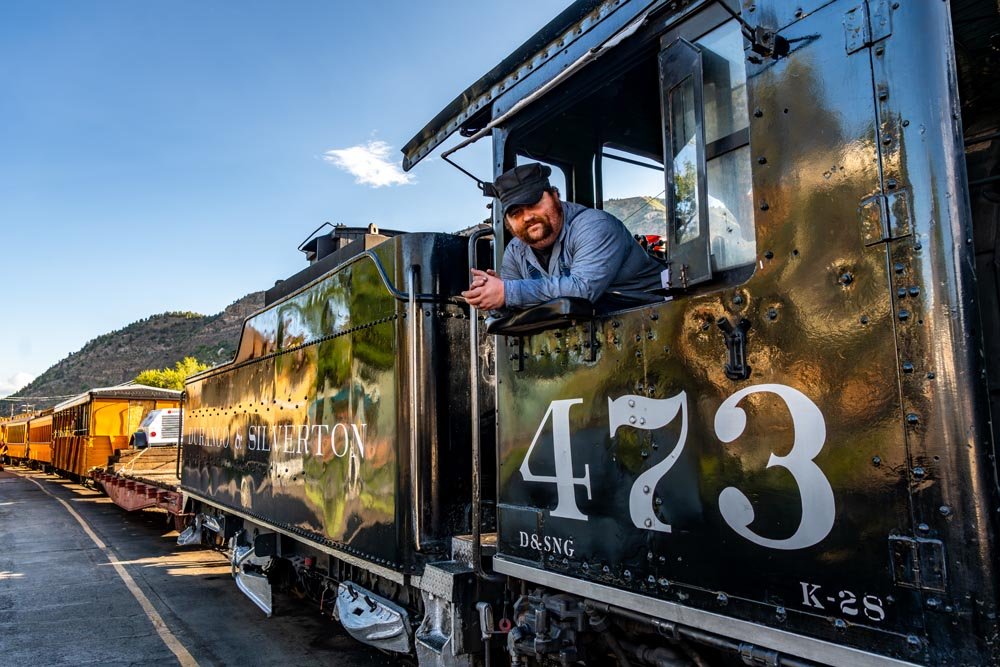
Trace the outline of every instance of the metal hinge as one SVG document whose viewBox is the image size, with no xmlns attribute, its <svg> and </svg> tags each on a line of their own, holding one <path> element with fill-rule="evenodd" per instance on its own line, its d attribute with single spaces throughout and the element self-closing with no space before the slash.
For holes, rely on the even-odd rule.
<svg viewBox="0 0 1000 667">
<path fill-rule="evenodd" d="M 894 191 L 887 195 L 875 195 L 861 200 L 859 208 L 859 215 L 862 239 L 865 246 L 869 246 L 909 236 L 912 231 L 911 219 L 912 215 L 908 192 L 905 188 Z"/>
<path fill-rule="evenodd" d="M 861 4 L 849 10 L 845 13 L 843 21 L 847 54 L 852 54 L 890 36 L 892 32 L 891 23 L 891 7 L 888 0 L 867 0 Z"/>
<path fill-rule="evenodd" d="M 942 593 L 946 591 L 947 580 L 944 545 L 940 540 L 899 536 L 889 536 L 891 562 L 894 581 L 899 586 Z"/>
</svg>

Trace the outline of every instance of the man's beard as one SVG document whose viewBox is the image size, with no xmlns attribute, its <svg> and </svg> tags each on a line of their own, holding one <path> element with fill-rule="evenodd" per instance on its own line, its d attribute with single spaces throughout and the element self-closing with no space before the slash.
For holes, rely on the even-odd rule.
<svg viewBox="0 0 1000 667">
<path fill-rule="evenodd" d="M 532 245 L 548 240 L 554 241 L 554 227 L 546 217 L 539 216 L 526 223 L 524 227 L 522 238 L 527 244 Z"/>
</svg>

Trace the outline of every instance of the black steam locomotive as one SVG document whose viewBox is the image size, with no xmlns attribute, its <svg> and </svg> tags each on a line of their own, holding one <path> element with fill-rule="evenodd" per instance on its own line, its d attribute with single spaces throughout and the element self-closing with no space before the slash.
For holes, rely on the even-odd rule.
<svg viewBox="0 0 1000 667">
<path fill-rule="evenodd" d="M 453 101 L 403 149 L 408 169 L 457 131 L 469 141 L 492 137 L 495 175 L 525 160 L 552 165 L 564 199 L 614 211 L 641 240 L 664 249 L 670 273 L 659 302 L 597 316 L 589 303 L 566 298 L 492 321 L 460 300 L 472 267 L 499 266 L 507 238 L 502 219 L 462 236 L 337 229 L 310 242 L 311 267 L 270 290 L 266 308 L 247 320 L 235 360 L 188 380 L 182 482 L 198 518 L 183 538 L 229 545 L 238 585 L 269 614 L 274 586 L 299 588 L 361 640 L 434 666 L 504 660 L 514 664 L 980 665 L 998 663 L 997 519 L 1000 506 L 991 415 L 1000 379 L 997 226 L 1000 216 L 1000 17 L 995 0 L 579 0 Z"/>
</svg>

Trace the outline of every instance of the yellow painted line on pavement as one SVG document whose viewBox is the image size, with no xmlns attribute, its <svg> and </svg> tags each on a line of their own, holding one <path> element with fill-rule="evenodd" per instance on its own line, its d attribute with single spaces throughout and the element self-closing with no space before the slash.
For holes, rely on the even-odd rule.
<svg viewBox="0 0 1000 667">
<path fill-rule="evenodd" d="M 74 519 L 80 524 L 84 531 L 108 559 L 130 592 L 140 605 L 161 639 L 167 647 L 177 658 L 182 667 L 198 667 L 198 663 L 172 632 L 144 593 L 123 565 L 100 538 L 93 531 L 85 520 L 64 500 L 59 498 L 52 494 L 41 484 L 33 478 L 17 475 L 32 482 L 47 495 L 59 502 Z"/>
</svg>

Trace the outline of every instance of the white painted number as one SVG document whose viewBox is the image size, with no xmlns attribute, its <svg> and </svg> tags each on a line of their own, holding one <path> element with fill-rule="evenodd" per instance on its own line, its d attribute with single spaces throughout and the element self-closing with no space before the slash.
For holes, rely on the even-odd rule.
<svg viewBox="0 0 1000 667">
<path fill-rule="evenodd" d="M 721 492 L 719 500 L 720 511 L 727 524 L 740 535 L 753 543 L 770 548 L 784 550 L 802 549 L 816 544 L 828 535 L 834 524 L 835 508 L 833 492 L 828 480 L 813 460 L 821 451 L 826 439 L 825 423 L 821 412 L 813 402 L 798 390 L 779 384 L 763 384 L 742 389 L 723 402 L 715 416 L 715 430 L 722 443 L 732 442 L 742 434 L 746 426 L 746 413 L 737 405 L 749 394 L 766 392 L 776 394 L 785 402 L 791 416 L 794 432 L 793 446 L 786 456 L 771 454 L 766 468 L 779 466 L 789 470 L 798 485 L 802 507 L 802 517 L 796 533 L 786 539 L 770 539 L 757 534 L 748 528 L 755 518 L 753 507 L 745 494 L 734 487 L 728 487 Z"/>
<path fill-rule="evenodd" d="M 569 410 L 574 405 L 582 403 L 584 399 L 553 400 L 543 417 L 520 467 L 520 472 L 525 482 L 543 482 L 556 484 L 558 499 L 556 508 L 551 511 L 551 516 L 585 521 L 589 518 L 581 512 L 577 506 L 574 486 L 582 486 L 586 489 L 588 500 L 592 498 L 589 471 L 589 465 L 584 465 L 584 477 L 574 478 L 571 451 L 571 437 L 569 425 Z M 552 429 L 555 472 L 554 476 L 532 474 L 529 461 L 550 414 L 552 415 Z"/>
<path fill-rule="evenodd" d="M 665 426 L 681 415 L 681 429 L 677 443 L 671 452 L 659 463 L 640 475 L 632 486 L 629 499 L 630 518 L 636 527 L 661 532 L 671 532 L 671 525 L 659 520 L 653 508 L 653 495 L 659 482 L 676 462 L 685 447 L 688 429 L 686 393 L 682 392 L 669 399 L 655 399 L 634 395 L 626 395 L 613 400 L 608 398 L 610 435 L 614 436 L 620 426 L 629 426 L 643 430 L 655 430 Z"/>
<path fill-rule="evenodd" d="M 797 484 L 801 500 L 802 517 L 794 534 L 785 539 L 765 538 L 748 528 L 755 518 L 753 506 L 745 494 L 733 486 L 725 488 L 719 496 L 719 509 L 725 522 L 742 537 L 763 547 L 784 550 L 802 549 L 815 545 L 826 537 L 832 529 L 835 517 L 835 501 L 829 481 L 813 460 L 822 450 L 826 437 L 825 421 L 818 407 L 800 391 L 781 384 L 763 384 L 742 389 L 725 400 L 716 412 L 714 426 L 716 434 L 723 443 L 734 442 L 746 429 L 746 413 L 738 405 L 748 394 L 773 393 L 783 400 L 791 417 L 793 429 L 793 445 L 786 456 L 771 454 L 766 468 L 779 466 L 789 471 Z M 674 449 L 660 462 L 641 474 L 631 488 L 629 500 L 630 517 L 635 526 L 652 531 L 671 532 L 671 525 L 660 520 L 654 510 L 653 499 L 656 487 L 674 465 L 683 451 L 688 433 L 688 411 L 686 392 L 681 392 L 670 399 L 653 399 L 636 395 L 627 395 L 608 400 L 610 433 L 612 438 L 620 427 L 628 426 L 643 430 L 656 430 L 681 417 L 679 437 Z M 579 398 L 555 400 L 549 405 L 519 468 L 524 481 L 556 484 L 557 504 L 550 516 L 585 521 L 589 518 L 579 510 L 576 500 L 576 486 L 586 488 L 588 500 L 592 498 L 589 465 L 584 465 L 583 477 L 574 477 L 569 422 L 570 408 L 584 401 Z M 529 461 L 551 414 L 555 475 L 537 475 L 531 472 Z M 882 612 L 864 602 L 866 616 L 875 616 Z M 857 614 L 856 599 L 844 600 L 847 608 Z M 804 588 L 807 606 L 812 597 Z"/>
</svg>

